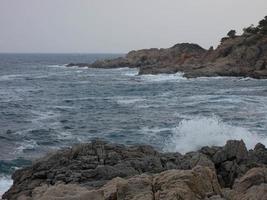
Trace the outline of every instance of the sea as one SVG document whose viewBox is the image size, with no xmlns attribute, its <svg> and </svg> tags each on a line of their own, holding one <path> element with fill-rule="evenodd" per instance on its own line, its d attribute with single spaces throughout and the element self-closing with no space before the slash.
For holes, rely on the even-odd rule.
<svg viewBox="0 0 267 200">
<path fill-rule="evenodd" d="M 89 63 L 99 59 L 113 58 L 124 55 L 110 54 L 0 54 L 0 197 L 12 184 L 11 176 L 14 170 L 30 165 L 32 161 L 50 152 L 79 143 L 84 143 L 97 138 L 112 142 L 128 145 L 141 144 L 149 144 L 159 151 L 184 153 L 198 149 L 203 146 L 222 145 L 229 139 L 243 139 L 249 149 L 253 148 L 259 141 L 267 146 L 267 80 L 260 80 L 238 77 L 204 77 L 189 79 L 185 78 L 182 73 L 154 75 L 138 75 L 138 70 L 129 68 L 107 69 L 93 69 L 73 67 L 66 67 L 66 63 Z"/>
</svg>

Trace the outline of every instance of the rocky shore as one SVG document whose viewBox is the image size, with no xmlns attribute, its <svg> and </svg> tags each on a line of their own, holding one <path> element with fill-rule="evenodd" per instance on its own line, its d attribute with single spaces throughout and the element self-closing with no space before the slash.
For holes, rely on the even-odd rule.
<svg viewBox="0 0 267 200">
<path fill-rule="evenodd" d="M 113 144 L 98 140 L 95 140 L 90 143 L 77 145 L 73 147 L 52 153 L 39 160 L 35 161 L 32 166 L 22 169 L 17 170 L 12 176 L 14 183 L 12 187 L 4 194 L 3 198 L 10 200 L 85 200 L 169 200 L 177 199 L 186 200 L 198 200 L 202 199 L 209 200 L 267 200 L 267 148 L 262 144 L 257 144 L 253 150 L 247 150 L 243 141 L 228 141 L 224 147 L 203 147 L 199 150 L 194 152 L 190 152 L 183 155 L 179 153 L 164 153 L 156 151 L 150 146 L 143 145 L 133 146 L 128 146 Z"/>
<path fill-rule="evenodd" d="M 208 51 L 196 44 L 185 43 L 177 44 L 170 48 L 164 49 L 157 49 L 157 48 L 134 51 L 129 52 L 125 57 L 107 60 L 100 60 L 93 63 L 71 63 L 66 66 L 74 66 L 94 68 L 120 68 L 122 67 L 139 68 L 139 74 L 149 74 L 172 73 L 183 72 L 185 77 L 190 78 L 204 76 L 233 76 L 250 77 L 259 79 L 263 79 L 267 78 L 267 17 L 260 21 L 258 26 L 256 27 L 251 26 L 245 29 L 243 34 L 238 36 L 236 35 L 234 30 L 230 31 L 227 37 L 221 39 L 221 44 L 214 50 L 212 46 Z"/>
</svg>

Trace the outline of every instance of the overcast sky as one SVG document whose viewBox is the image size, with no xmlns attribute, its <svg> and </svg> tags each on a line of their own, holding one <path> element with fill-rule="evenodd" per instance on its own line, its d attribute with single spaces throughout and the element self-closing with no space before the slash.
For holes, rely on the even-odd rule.
<svg viewBox="0 0 267 200">
<path fill-rule="evenodd" d="M 168 47 L 181 42 L 190 42 L 197 43 L 206 48 L 212 45 L 216 46 L 221 38 L 231 29 L 235 29 L 239 32 L 245 27 L 251 24 L 255 24 L 267 14 L 267 0 L 0 0 L 0 52 L 40 52 L 107 53 L 123 53 L 133 49 L 157 47 Z"/>
</svg>

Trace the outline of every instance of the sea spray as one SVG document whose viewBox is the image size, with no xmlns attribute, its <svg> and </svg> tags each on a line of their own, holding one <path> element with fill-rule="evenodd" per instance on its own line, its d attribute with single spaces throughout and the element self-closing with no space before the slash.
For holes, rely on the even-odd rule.
<svg viewBox="0 0 267 200">
<path fill-rule="evenodd" d="M 251 133 L 250 131 L 245 128 L 241 127 L 234 126 L 230 124 L 224 122 L 219 118 L 215 116 L 211 117 L 195 117 L 190 119 L 186 119 L 182 120 L 179 124 L 173 131 L 173 135 L 166 144 L 164 150 L 168 151 L 184 153 L 191 151 L 197 150 L 204 146 L 224 146 L 227 140 L 241 140 L 241 139 L 245 142 L 248 149 L 252 149 L 256 144 L 260 142 L 267 146 L 267 138 L 259 135 Z"/>
<path fill-rule="evenodd" d="M 10 178 L 12 177 L 5 176 L 1 176 L 0 174 L 0 199 L 1 199 L 3 194 L 8 190 L 13 183 L 12 179 Z"/>
</svg>

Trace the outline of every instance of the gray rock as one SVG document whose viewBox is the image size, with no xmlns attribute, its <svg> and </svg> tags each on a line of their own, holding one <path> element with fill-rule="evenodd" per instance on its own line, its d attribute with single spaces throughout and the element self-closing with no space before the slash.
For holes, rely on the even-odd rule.
<svg viewBox="0 0 267 200">
<path fill-rule="evenodd" d="M 244 175 L 250 169 L 254 167 L 264 167 L 267 159 L 267 150 L 263 145 L 257 144 L 255 149 L 248 152 L 243 141 L 228 141 L 224 147 L 206 147 L 196 152 L 191 152 L 184 155 L 177 153 L 161 153 L 156 151 L 150 146 L 143 145 L 126 147 L 122 145 L 112 144 L 103 141 L 95 140 L 90 143 L 77 145 L 73 147 L 52 153 L 34 162 L 32 166 L 15 171 L 12 177 L 14 181 L 13 186 L 5 193 L 3 197 L 10 200 L 14 200 L 22 196 L 29 198 L 34 190 L 42 185 L 50 185 L 64 184 L 79 185 L 88 189 L 97 189 L 103 186 L 110 180 L 119 177 L 127 179 L 131 177 L 145 173 L 149 175 L 173 169 L 188 170 L 202 166 L 216 174 L 221 187 L 227 187 L 231 188 L 236 180 Z M 205 194 L 207 198 L 218 198 L 212 194 Z M 256 189 L 262 192 L 262 188 Z M 197 185 L 193 187 L 202 187 Z M 89 195 L 97 195 L 94 193 Z M 151 191 L 150 189 L 145 191 Z"/>
</svg>

